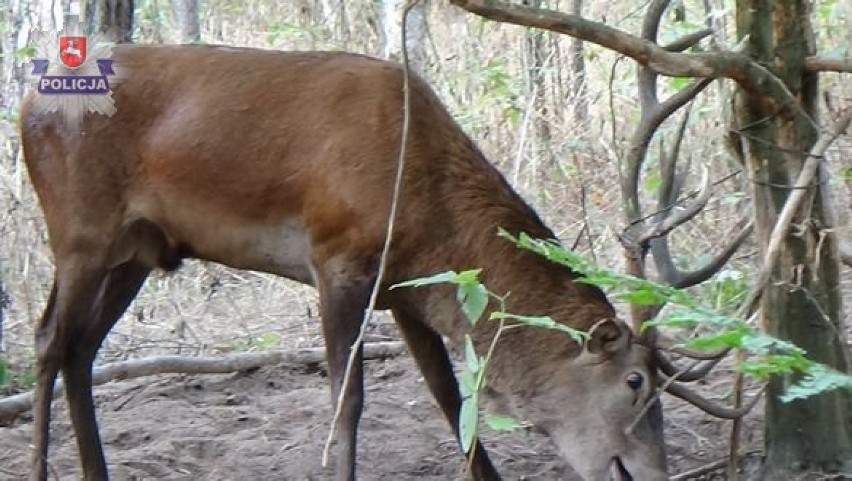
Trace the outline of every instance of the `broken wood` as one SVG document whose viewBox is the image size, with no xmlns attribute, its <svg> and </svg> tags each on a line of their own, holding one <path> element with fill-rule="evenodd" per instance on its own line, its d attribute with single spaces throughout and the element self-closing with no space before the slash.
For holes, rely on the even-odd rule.
<svg viewBox="0 0 852 481">
<path fill-rule="evenodd" d="M 155 356 L 113 363 L 100 366 L 93 369 L 93 385 L 99 385 L 114 381 L 118 381 L 159 374 L 222 374 L 245 371 L 268 365 L 281 364 L 312 364 L 325 361 L 325 348 L 301 348 L 299 349 L 236 353 L 222 356 L 194 357 L 171 355 Z M 0 399 L 0 422 L 7 422 L 16 416 L 31 409 L 34 394 L 30 391 Z M 397 356 L 405 352 L 405 344 L 401 341 L 367 343 L 363 345 L 365 359 L 378 359 Z M 63 390 L 65 384 L 59 379 L 53 393 L 54 397 L 59 396 Z"/>
</svg>

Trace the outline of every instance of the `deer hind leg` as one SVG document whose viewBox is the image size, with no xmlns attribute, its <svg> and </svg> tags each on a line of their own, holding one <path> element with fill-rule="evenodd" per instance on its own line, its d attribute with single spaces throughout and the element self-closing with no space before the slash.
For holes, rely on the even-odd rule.
<svg viewBox="0 0 852 481">
<path fill-rule="evenodd" d="M 46 480 L 48 475 L 47 462 L 51 400 L 57 372 L 62 368 L 72 422 L 76 438 L 85 480 L 105 480 L 108 475 L 98 432 L 91 392 L 91 369 L 94 358 L 105 336 L 135 296 L 157 259 L 166 259 L 169 253 L 164 234 L 148 223 L 137 222 L 116 236 L 112 248 L 82 239 L 67 244 L 86 248 L 75 252 L 56 252 L 57 267 L 52 291 L 42 319 L 36 331 L 37 371 L 37 386 L 35 391 L 33 456 L 31 479 Z"/>
<path fill-rule="evenodd" d="M 55 280 L 43 315 L 36 329 L 36 347 L 37 353 L 36 366 L 37 380 L 34 395 L 33 413 L 34 417 L 32 446 L 33 444 L 31 479 L 37 481 L 46 480 L 48 472 L 47 467 L 47 461 L 49 434 L 50 411 L 54 385 L 62 357 L 52 349 L 49 339 L 54 337 L 56 303 L 58 288 Z"/>
<path fill-rule="evenodd" d="M 44 313 L 36 329 L 35 337 L 37 382 L 35 392 L 34 413 L 32 471 L 31 478 L 37 480 L 46 480 L 48 475 L 47 459 L 49 435 L 50 412 L 55 380 L 59 369 L 65 368 L 70 355 L 81 341 L 80 334 L 86 330 L 91 319 L 92 308 L 99 288 L 105 276 L 105 271 L 98 262 L 83 255 L 74 255 L 66 257 L 57 256 L 57 265 L 53 287 Z"/>
<path fill-rule="evenodd" d="M 413 316 L 408 315 L 403 309 L 393 309 L 393 314 L 406 342 L 422 373 L 430 390 L 450 423 L 455 434 L 459 439 L 459 415 L 462 401 L 450 358 L 441 336 Z M 484 480 L 488 481 L 501 479 L 482 444 L 477 440 L 475 446 L 469 475 L 477 481 Z"/>
<path fill-rule="evenodd" d="M 331 384 L 332 406 L 336 410 L 352 345 L 356 340 L 374 282 L 373 277 L 366 275 L 360 275 L 363 271 L 352 266 L 338 267 L 331 274 L 324 274 L 327 270 L 316 270 L 316 284 L 319 291 L 323 333 L 326 346 L 328 367 Z M 337 423 L 337 447 L 336 480 L 355 480 L 357 430 L 363 407 L 363 368 L 362 348 L 359 347 L 354 359 L 340 410 L 340 417 Z"/>
<path fill-rule="evenodd" d="M 63 369 L 70 414 L 83 467 L 85 480 L 98 480 L 107 479 L 107 470 L 97 424 L 92 396 L 92 365 L 97 352 L 107 334 L 124 312 L 135 297 L 151 269 L 140 263 L 131 261 L 110 269 L 103 281 L 94 305 L 93 321 L 85 331 L 81 332 L 76 346 L 69 349 Z"/>
</svg>

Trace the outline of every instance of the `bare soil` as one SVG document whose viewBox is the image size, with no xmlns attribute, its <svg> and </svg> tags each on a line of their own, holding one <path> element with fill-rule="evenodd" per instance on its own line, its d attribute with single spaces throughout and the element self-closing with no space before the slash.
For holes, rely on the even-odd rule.
<svg viewBox="0 0 852 481">
<path fill-rule="evenodd" d="M 212 376 L 172 375 L 118 382 L 96 388 L 100 426 L 112 477 L 117 480 L 165 479 L 170 480 L 317 480 L 332 479 L 332 470 L 321 466 L 322 449 L 329 428 L 330 402 L 325 370 L 322 364 L 305 366 L 272 366 L 251 372 Z M 446 424 L 410 357 L 404 357 L 367 362 L 367 401 L 359 435 L 358 473 L 363 480 L 460 480 L 463 459 Z M 725 456 L 729 426 L 670 398 L 665 401 L 670 472 L 681 473 Z M 530 480 L 576 479 L 562 464 L 546 437 L 526 430 L 512 433 L 483 433 L 484 442 L 504 478 Z M 0 479 L 24 479 L 27 470 L 31 420 L 23 417 L 10 426 L 0 427 Z M 55 402 L 50 461 L 58 479 L 79 479 L 76 448 L 64 400 Z M 745 445 L 759 445 L 760 423 L 754 414 L 746 423 Z M 711 381 L 701 390 L 722 389 Z M 724 479 L 715 474 L 694 479 Z"/>
</svg>

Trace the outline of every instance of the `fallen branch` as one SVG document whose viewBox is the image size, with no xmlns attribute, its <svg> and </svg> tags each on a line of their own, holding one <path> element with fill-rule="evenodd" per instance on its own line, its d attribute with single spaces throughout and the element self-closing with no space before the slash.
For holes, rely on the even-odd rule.
<svg viewBox="0 0 852 481">
<path fill-rule="evenodd" d="M 708 474 L 726 467 L 728 464 L 728 459 L 720 459 L 691 470 L 683 472 L 670 478 L 670 481 L 683 481 L 696 479 Z"/>
<path fill-rule="evenodd" d="M 103 365 L 93 369 L 93 385 L 100 385 L 110 382 L 160 374 L 223 374 L 244 371 L 275 364 L 311 364 L 325 361 L 325 348 L 303 348 L 290 350 L 276 350 L 260 352 L 239 353 L 212 357 L 192 357 L 171 355 L 142 358 Z M 30 391 L 0 399 L 0 422 L 5 422 L 18 415 L 31 409 L 34 394 Z M 364 359 L 386 358 L 400 355 L 405 349 L 405 344 L 399 341 L 364 344 Z M 65 385 L 60 378 L 55 386 L 53 397 L 59 397 Z"/>
</svg>

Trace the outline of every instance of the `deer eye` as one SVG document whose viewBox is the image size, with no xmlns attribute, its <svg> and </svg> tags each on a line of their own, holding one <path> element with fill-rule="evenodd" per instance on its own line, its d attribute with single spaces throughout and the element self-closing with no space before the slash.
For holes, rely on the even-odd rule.
<svg viewBox="0 0 852 481">
<path fill-rule="evenodd" d="M 642 386 L 643 382 L 643 376 L 637 372 L 633 372 L 628 374 L 625 380 L 626 384 L 633 390 L 635 391 L 639 390 Z"/>
</svg>

